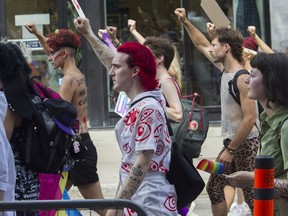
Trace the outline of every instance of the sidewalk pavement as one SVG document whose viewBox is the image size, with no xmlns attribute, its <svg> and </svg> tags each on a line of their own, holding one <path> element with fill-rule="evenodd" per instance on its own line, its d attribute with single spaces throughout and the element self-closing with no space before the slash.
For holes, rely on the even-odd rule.
<svg viewBox="0 0 288 216">
<path fill-rule="evenodd" d="M 119 170 L 121 155 L 115 136 L 113 127 L 112 129 L 93 129 L 89 130 L 91 138 L 96 146 L 98 155 L 98 172 L 103 193 L 105 198 L 114 198 L 115 196 L 118 185 L 119 174 Z M 210 125 L 207 137 L 202 147 L 201 154 L 200 158 L 194 159 L 194 165 L 196 166 L 202 158 L 208 159 L 215 160 L 223 145 L 222 143 L 221 130 L 220 125 Z M 193 216 L 208 216 L 212 215 L 209 198 L 207 194 L 206 189 L 204 189 L 198 198 L 194 201 L 196 205 L 193 210 Z M 71 199 L 83 199 L 79 192 L 77 188 L 73 187 L 69 192 Z M 200 175 L 201 175 L 205 182 L 207 182 L 210 174 L 199 170 Z"/>
</svg>

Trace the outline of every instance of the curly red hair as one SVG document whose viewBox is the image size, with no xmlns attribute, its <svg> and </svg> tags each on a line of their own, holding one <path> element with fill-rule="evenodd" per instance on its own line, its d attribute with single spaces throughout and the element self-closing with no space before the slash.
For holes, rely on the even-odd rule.
<svg viewBox="0 0 288 216">
<path fill-rule="evenodd" d="M 79 49 L 81 44 L 80 38 L 82 38 L 78 34 L 70 30 L 66 29 L 60 29 L 56 31 L 55 34 L 52 34 L 48 37 L 47 44 L 50 48 L 54 50 L 58 49 L 62 47 L 70 47 L 75 49 Z"/>
</svg>

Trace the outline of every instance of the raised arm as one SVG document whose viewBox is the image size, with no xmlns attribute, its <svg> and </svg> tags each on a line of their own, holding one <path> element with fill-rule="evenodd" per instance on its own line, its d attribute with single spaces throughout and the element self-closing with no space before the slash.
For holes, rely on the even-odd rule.
<svg viewBox="0 0 288 216">
<path fill-rule="evenodd" d="M 112 42 L 112 43 L 116 48 L 121 45 L 121 43 L 117 37 L 117 27 L 111 26 L 107 26 L 106 29 L 109 36 Z"/>
<path fill-rule="evenodd" d="M 221 72 L 223 69 L 223 67 L 221 63 L 219 63 L 215 64 L 212 59 L 209 51 L 211 46 L 209 41 L 202 32 L 201 32 L 187 19 L 186 14 L 186 10 L 183 8 L 177 8 L 174 12 L 177 16 L 179 21 L 183 24 L 185 28 L 188 33 L 191 40 L 198 50 L 206 56 Z"/>
<path fill-rule="evenodd" d="M 186 10 L 183 8 L 177 8 L 175 11 L 176 16 L 177 14 L 178 19 L 184 26 L 189 35 L 190 38 L 193 43 L 201 53 L 203 53 L 207 58 L 211 58 L 209 53 L 210 43 L 206 37 L 187 19 L 186 14 Z"/>
<path fill-rule="evenodd" d="M 74 24 L 78 32 L 80 32 L 88 41 L 92 47 L 96 55 L 103 65 L 106 67 L 107 71 L 111 71 L 110 70 L 112 66 L 112 61 L 115 55 L 115 53 L 98 38 L 97 37 L 93 32 L 88 18 L 83 18 L 79 17 L 74 20 Z"/>
<path fill-rule="evenodd" d="M 208 35 L 211 37 L 211 35 L 215 29 L 215 25 L 212 23 L 211 22 L 207 22 L 206 24 L 207 30 Z"/>
<path fill-rule="evenodd" d="M 268 53 L 274 53 L 274 51 L 259 37 L 256 33 L 256 27 L 254 26 L 248 26 L 247 31 L 250 35 L 251 37 L 255 39 L 258 45 L 263 52 Z"/>
<path fill-rule="evenodd" d="M 136 21 L 131 19 L 128 19 L 128 27 L 131 33 L 140 44 L 143 44 L 145 42 L 145 38 L 136 30 Z"/>
<path fill-rule="evenodd" d="M 46 44 L 47 39 L 37 28 L 34 22 L 31 22 L 27 24 L 26 23 L 25 27 L 30 33 L 35 35 L 37 37 L 43 48 L 45 53 L 48 55 L 50 54 L 50 50 L 51 50 L 47 44 L 47 42 Z"/>
</svg>

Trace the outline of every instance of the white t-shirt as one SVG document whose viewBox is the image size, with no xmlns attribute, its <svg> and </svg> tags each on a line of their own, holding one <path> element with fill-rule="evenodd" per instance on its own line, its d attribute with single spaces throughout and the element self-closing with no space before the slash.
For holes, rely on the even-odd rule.
<svg viewBox="0 0 288 216">
<path fill-rule="evenodd" d="M 0 189 L 1 191 L 5 191 L 5 194 L 4 201 L 14 201 L 15 197 L 15 189 L 16 176 L 15 167 L 14 156 L 9 142 L 6 136 L 6 133 L 3 124 L 7 109 L 7 102 L 4 94 L 1 90 L 0 93 L 0 159 Z M 16 214 L 13 212 L 0 212 L 0 215 L 10 216 Z"/>
<path fill-rule="evenodd" d="M 131 107 L 128 111 L 115 126 L 116 137 L 122 154 L 122 158 L 120 172 L 120 179 L 121 185 L 124 183 L 136 160 L 136 152 L 147 150 L 153 150 L 154 154 L 151 161 L 149 170 L 137 191 L 132 197 L 132 201 L 139 203 L 150 215 L 177 215 L 176 204 L 176 194 L 174 186 L 168 182 L 165 175 L 169 170 L 171 155 L 171 140 L 169 135 L 164 112 L 165 108 L 165 101 L 161 90 L 143 92 L 136 96 L 132 102 L 149 95 L 155 97 L 156 99 L 149 97 L 143 99 Z"/>
</svg>

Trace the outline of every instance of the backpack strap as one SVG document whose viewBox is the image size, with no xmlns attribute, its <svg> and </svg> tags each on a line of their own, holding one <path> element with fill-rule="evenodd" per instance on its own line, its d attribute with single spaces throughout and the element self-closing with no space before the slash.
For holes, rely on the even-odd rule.
<svg viewBox="0 0 288 216">
<path fill-rule="evenodd" d="M 238 90 L 237 81 L 238 77 L 243 74 L 248 74 L 246 75 L 250 74 L 247 70 L 243 69 L 242 69 L 238 71 L 237 71 L 235 75 L 232 80 L 231 79 L 228 83 L 228 90 L 230 94 L 237 103 L 241 106 L 240 97 L 239 88 Z"/>
<path fill-rule="evenodd" d="M 179 85 L 174 78 L 170 77 L 172 78 L 167 78 L 171 80 L 172 80 L 172 81 L 176 88 L 179 98 L 180 98 L 182 94 L 181 93 L 180 86 Z"/>
<path fill-rule="evenodd" d="M 146 98 L 152 98 L 156 100 L 158 103 L 159 101 L 154 96 L 150 95 L 151 96 L 145 96 L 137 100 L 132 103 L 131 102 L 130 108 L 136 104 L 137 103 Z M 169 135 L 172 137 L 173 135 L 173 131 L 171 126 L 168 120 L 166 113 L 164 112 L 165 117 L 168 128 Z"/>
<path fill-rule="evenodd" d="M 159 100 L 155 99 L 157 98 L 151 95 L 147 95 L 149 96 L 145 96 L 131 103 L 130 108 L 136 104 L 137 103 L 146 98 L 153 98 L 157 101 Z"/>
<path fill-rule="evenodd" d="M 228 82 L 228 89 L 229 93 L 237 103 L 241 106 L 240 95 L 240 93 L 237 84 L 237 80 L 240 75 L 245 74 L 250 75 L 249 71 L 246 70 L 246 69 L 242 69 L 238 71 L 237 71 L 233 79 Z M 256 123 L 256 121 L 254 124 L 256 127 L 259 133 L 260 134 L 261 134 L 261 130 L 260 129 Z M 258 107 L 258 116 L 259 114 L 260 116 L 260 112 Z M 257 103 L 259 108 L 259 106 L 261 106 L 259 102 Z"/>
<path fill-rule="evenodd" d="M 180 99 L 182 97 L 181 94 L 182 96 L 179 85 L 178 84 L 175 79 L 171 77 L 172 78 L 166 78 L 172 81 L 176 89 L 177 93 Z M 163 95 L 165 99 L 166 103 L 166 107 L 170 107 L 170 106 L 163 92 Z M 160 83 L 159 88 L 161 88 L 161 84 Z"/>
</svg>

